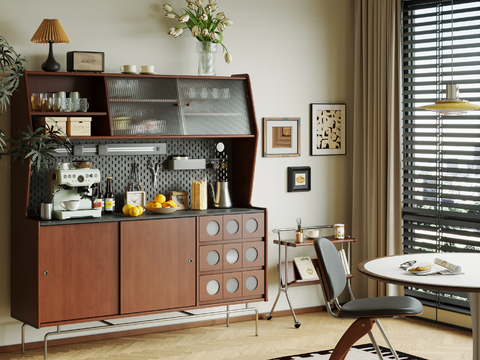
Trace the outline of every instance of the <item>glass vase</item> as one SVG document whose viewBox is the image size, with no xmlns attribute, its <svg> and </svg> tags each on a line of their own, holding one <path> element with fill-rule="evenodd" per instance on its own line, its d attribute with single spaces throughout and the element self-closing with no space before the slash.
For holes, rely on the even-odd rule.
<svg viewBox="0 0 480 360">
<path fill-rule="evenodd" d="M 212 76 L 216 75 L 215 66 L 215 58 L 217 50 L 217 43 L 215 43 L 210 41 L 204 42 L 201 41 L 197 43 L 198 63 L 198 75 L 205 76 Z"/>
</svg>

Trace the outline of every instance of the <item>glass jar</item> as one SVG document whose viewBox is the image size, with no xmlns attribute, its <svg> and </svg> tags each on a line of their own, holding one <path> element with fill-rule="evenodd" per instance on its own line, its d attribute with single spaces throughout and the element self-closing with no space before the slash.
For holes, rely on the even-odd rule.
<svg viewBox="0 0 480 360">
<path fill-rule="evenodd" d="M 203 76 L 216 76 L 215 65 L 215 58 L 217 50 L 217 43 L 209 41 L 200 41 L 197 42 L 198 64 L 198 75 Z"/>
</svg>

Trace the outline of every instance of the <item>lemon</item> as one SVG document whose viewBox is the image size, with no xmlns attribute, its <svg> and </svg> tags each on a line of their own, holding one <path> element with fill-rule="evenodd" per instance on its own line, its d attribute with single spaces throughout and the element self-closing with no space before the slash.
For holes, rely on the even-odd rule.
<svg viewBox="0 0 480 360">
<path fill-rule="evenodd" d="M 162 203 L 158 202 L 154 202 L 154 206 L 152 207 L 158 208 L 162 208 Z"/>
<path fill-rule="evenodd" d="M 132 216 L 136 217 L 140 215 L 141 214 L 139 209 L 137 208 L 139 207 L 132 207 L 130 210 L 130 216 Z"/>
<path fill-rule="evenodd" d="M 155 207 L 155 202 L 151 201 L 149 201 L 146 206 L 147 207 L 151 207 L 149 208 Z"/>
<path fill-rule="evenodd" d="M 136 206 L 137 210 L 138 209 L 140 213 L 139 215 L 142 215 L 144 211 L 143 207 L 139 205 L 140 206 Z"/>
<path fill-rule="evenodd" d="M 155 196 L 154 201 L 157 202 L 161 203 L 162 205 L 166 200 L 166 199 L 165 195 L 161 194 L 159 194 Z"/>
<path fill-rule="evenodd" d="M 166 201 L 166 204 L 167 202 L 170 206 L 171 207 L 177 207 L 177 206 L 173 200 L 168 200 L 170 201 Z"/>
<path fill-rule="evenodd" d="M 131 214 L 130 213 L 130 209 L 135 206 L 131 204 L 126 204 L 122 209 L 123 213 L 127 215 Z"/>
</svg>

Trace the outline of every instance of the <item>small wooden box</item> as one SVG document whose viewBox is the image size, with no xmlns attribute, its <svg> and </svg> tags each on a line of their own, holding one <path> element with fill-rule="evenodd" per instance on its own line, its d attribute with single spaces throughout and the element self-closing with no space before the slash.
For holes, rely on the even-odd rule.
<svg viewBox="0 0 480 360">
<path fill-rule="evenodd" d="M 55 128 L 55 121 L 57 124 L 59 129 L 61 129 L 66 135 L 67 133 L 67 117 L 35 117 L 34 120 L 34 127 L 36 128 L 40 127 L 44 127 L 45 129 L 43 132 L 44 135 L 50 136 L 52 134 L 46 128 L 47 126 L 50 127 L 54 127 L 53 131 L 54 130 L 59 130 Z"/>
<path fill-rule="evenodd" d="M 70 52 L 67 52 L 67 72 L 104 72 L 105 63 L 104 54 L 103 52 L 83 52 L 74 51 Z"/>
<path fill-rule="evenodd" d="M 68 117 L 67 122 L 67 135 L 70 136 L 90 136 L 91 134 L 91 124 L 92 118 L 90 117 Z"/>
</svg>

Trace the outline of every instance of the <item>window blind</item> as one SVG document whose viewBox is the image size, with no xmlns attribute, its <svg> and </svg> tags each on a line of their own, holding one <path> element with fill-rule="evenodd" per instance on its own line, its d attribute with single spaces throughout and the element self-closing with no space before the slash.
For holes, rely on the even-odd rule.
<svg viewBox="0 0 480 360">
<path fill-rule="evenodd" d="M 456 116 L 442 116 L 416 107 L 433 103 L 438 100 L 444 100 L 446 84 L 455 83 L 460 85 L 460 98 L 480 104 L 480 1 L 464 0 L 454 0 L 453 9 L 450 0 L 404 0 L 402 6 L 403 93 L 403 241 L 404 253 L 431 252 L 480 252 L 480 111 Z M 405 292 L 428 302 L 434 302 L 435 306 L 469 312 L 467 294 L 430 291 L 410 288 Z"/>
</svg>

